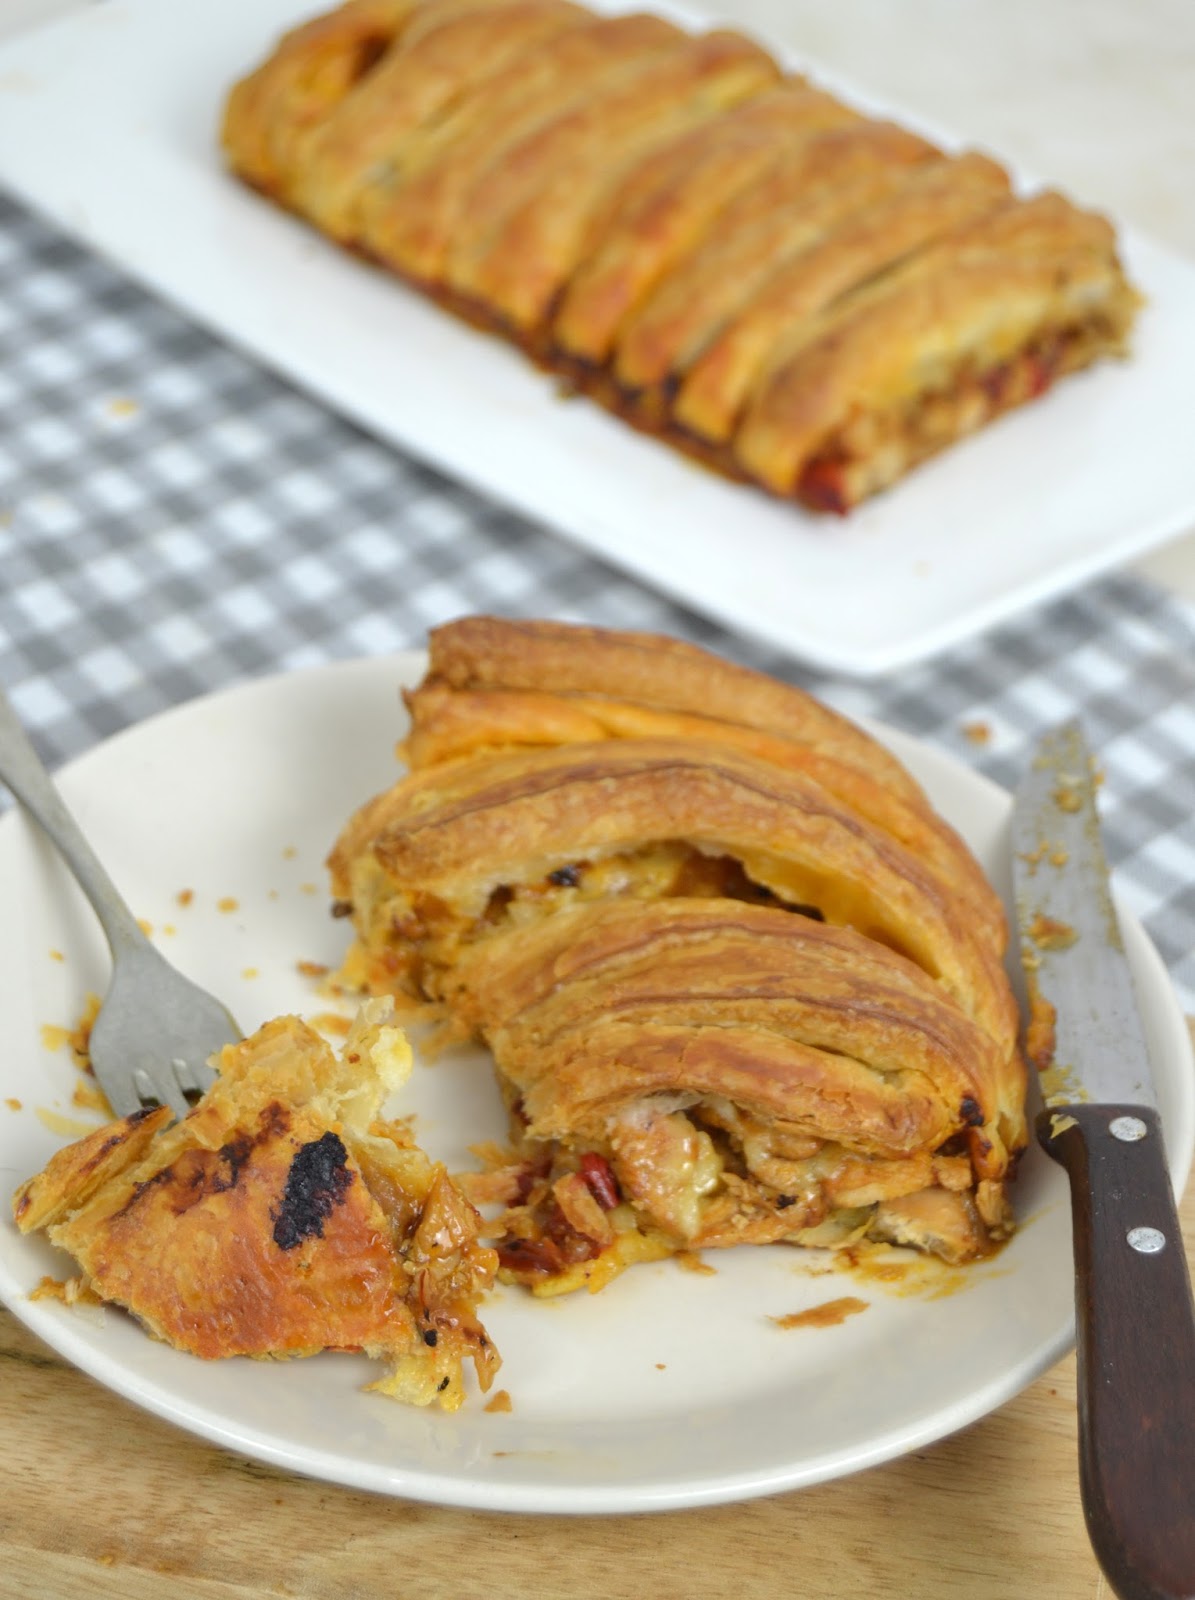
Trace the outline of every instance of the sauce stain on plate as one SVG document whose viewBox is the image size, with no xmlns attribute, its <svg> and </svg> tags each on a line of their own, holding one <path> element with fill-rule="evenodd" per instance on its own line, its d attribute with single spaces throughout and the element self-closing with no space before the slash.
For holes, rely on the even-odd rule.
<svg viewBox="0 0 1195 1600">
<path fill-rule="evenodd" d="M 822 1328 L 840 1325 L 850 1317 L 868 1309 L 868 1302 L 852 1296 L 847 1296 L 821 1303 L 804 1311 L 781 1316 L 773 1316 L 768 1319 L 784 1330 L 804 1327 L 815 1327 Z"/>
</svg>

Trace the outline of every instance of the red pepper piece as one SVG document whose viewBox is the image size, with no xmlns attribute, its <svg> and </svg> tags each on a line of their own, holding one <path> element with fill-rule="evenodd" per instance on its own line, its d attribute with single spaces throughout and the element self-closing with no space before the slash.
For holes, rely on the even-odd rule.
<svg viewBox="0 0 1195 1600">
<path fill-rule="evenodd" d="M 800 498 L 812 508 L 842 516 L 849 510 L 849 501 L 845 478 L 844 461 L 829 458 L 812 461 L 805 469 L 799 479 L 798 490 Z"/>
<path fill-rule="evenodd" d="M 1044 341 L 1027 359 L 1030 393 L 1033 398 L 1039 396 L 1051 386 L 1058 374 L 1065 348 L 1065 339 L 1060 336 L 1054 336 Z"/>
<path fill-rule="evenodd" d="M 580 1158 L 580 1173 L 593 1197 L 604 1210 L 609 1211 L 615 1208 L 620 1202 L 619 1190 L 611 1168 L 607 1160 L 596 1152 L 587 1152 Z"/>
<path fill-rule="evenodd" d="M 983 373 L 979 380 L 980 386 L 991 401 L 996 405 L 1001 404 L 1005 398 L 1011 373 L 1009 364 L 1005 363 Z"/>
<path fill-rule="evenodd" d="M 497 1243 L 497 1252 L 500 1264 L 505 1269 L 517 1272 L 534 1273 L 548 1276 L 560 1273 L 567 1264 L 565 1256 L 555 1241 L 547 1237 L 538 1239 L 506 1238 Z"/>
</svg>

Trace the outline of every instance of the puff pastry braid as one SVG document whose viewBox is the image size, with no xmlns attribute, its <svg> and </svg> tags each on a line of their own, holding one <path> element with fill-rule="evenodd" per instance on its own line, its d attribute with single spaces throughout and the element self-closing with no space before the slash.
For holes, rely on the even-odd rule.
<svg viewBox="0 0 1195 1600">
<path fill-rule="evenodd" d="M 287 35 L 265 62 L 230 92 L 222 140 L 232 170 L 345 245 L 416 284 L 475 323 L 506 335 L 623 417 L 725 472 L 816 509 L 843 512 L 995 415 L 1039 395 L 1061 375 L 1125 350 L 1138 300 L 1122 272 L 1111 226 L 1054 194 L 1018 199 L 995 163 L 975 155 L 949 156 L 921 137 L 863 114 L 781 67 L 753 41 L 726 28 L 694 36 L 650 14 L 600 16 L 569 0 L 355 0 Z"/>
<path fill-rule="evenodd" d="M 340 1058 L 298 1018 L 279 1018 L 218 1058 L 219 1079 L 187 1118 L 172 1127 L 169 1109 L 141 1110 L 64 1148 L 14 1196 L 14 1215 L 22 1232 L 44 1228 L 53 1243 L 76 1258 L 90 1291 L 131 1311 L 154 1336 L 201 1357 L 296 1357 L 326 1349 L 364 1351 L 388 1369 L 370 1388 L 405 1401 L 456 1410 L 464 1397 L 462 1361 L 472 1359 L 483 1388 L 488 1387 L 500 1361 L 475 1312 L 497 1268 L 495 1253 L 478 1243 L 479 1216 L 445 1172 L 417 1149 L 400 1125 L 376 1120 L 379 1104 L 410 1071 L 410 1050 L 383 1002 L 368 1002 Z"/>
<path fill-rule="evenodd" d="M 955 1260 L 983 1254 L 1009 1227 L 1003 1187 L 1027 1138 L 1017 1012 L 1003 969 L 1004 917 L 976 862 L 888 750 L 803 692 L 671 639 L 549 623 L 509 623 L 483 616 L 451 624 L 433 634 L 428 676 L 410 695 L 409 774 L 350 818 L 330 858 L 333 890 L 357 928 L 345 975 L 361 988 L 438 1003 L 459 1030 L 488 1042 L 511 1109 L 515 1150 L 469 1192 L 510 1203 L 499 1248 L 505 1271 L 545 1291 L 601 1282 L 631 1261 L 677 1248 L 775 1240 L 839 1244 L 864 1234 L 918 1244 Z"/>
</svg>

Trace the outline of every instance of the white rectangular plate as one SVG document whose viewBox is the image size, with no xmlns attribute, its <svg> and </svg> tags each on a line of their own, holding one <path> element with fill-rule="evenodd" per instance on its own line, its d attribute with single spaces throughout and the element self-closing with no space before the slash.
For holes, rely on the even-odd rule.
<svg viewBox="0 0 1195 1600">
<path fill-rule="evenodd" d="M 715 477 L 586 403 L 565 398 L 517 352 L 464 326 L 380 272 L 359 263 L 239 186 L 222 169 L 215 135 L 228 86 L 263 56 L 279 33 L 320 0 L 213 0 L 189 9 L 149 0 L 108 0 L 0 49 L 0 180 L 62 227 L 198 319 L 372 431 L 722 622 L 828 669 L 869 675 L 927 656 L 1174 537 L 1195 521 L 1195 458 L 1188 435 L 1195 404 L 1195 268 L 1138 235 L 1124 235 L 1127 270 L 1148 298 L 1129 364 L 1104 364 L 945 454 L 844 521 L 816 517 Z M 796 62 L 864 108 L 893 112 L 808 64 Z M 657 8 L 700 26 L 671 3 Z"/>
</svg>

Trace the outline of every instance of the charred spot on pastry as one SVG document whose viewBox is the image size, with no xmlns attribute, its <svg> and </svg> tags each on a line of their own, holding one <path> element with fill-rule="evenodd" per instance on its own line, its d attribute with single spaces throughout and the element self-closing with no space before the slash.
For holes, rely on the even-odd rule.
<svg viewBox="0 0 1195 1600">
<path fill-rule="evenodd" d="M 216 1151 L 193 1149 L 183 1152 L 171 1168 L 165 1169 L 172 1179 L 175 1193 L 173 1210 L 180 1215 L 207 1197 L 227 1192 L 237 1187 L 255 1148 L 284 1134 L 291 1123 L 287 1109 L 278 1102 L 272 1102 L 260 1111 L 256 1134 L 238 1132 Z"/>
<path fill-rule="evenodd" d="M 575 888 L 581 883 L 581 871 L 579 866 L 575 864 L 568 864 L 554 870 L 548 874 L 548 881 L 556 886 Z"/>
<path fill-rule="evenodd" d="M 438 1341 L 438 1334 L 436 1329 L 425 1329 L 422 1334 L 423 1342 L 430 1347 L 435 1347 Z"/>
<path fill-rule="evenodd" d="M 133 1191 L 128 1200 L 114 1213 L 114 1217 L 122 1216 L 128 1212 L 141 1200 L 143 1196 L 158 1187 L 171 1183 L 176 1176 L 174 1166 L 166 1166 L 145 1180 L 134 1185 Z"/>
<path fill-rule="evenodd" d="M 181 1215 L 207 1196 L 223 1193 L 235 1188 L 256 1142 L 247 1134 L 240 1134 L 215 1151 L 192 1150 L 184 1153 L 171 1171 L 177 1182 L 178 1197 L 173 1207 L 175 1215 Z"/>
<path fill-rule="evenodd" d="M 983 1112 L 975 1099 L 969 1095 L 963 1097 L 960 1107 L 960 1116 L 967 1125 L 972 1127 L 981 1126 L 984 1121 Z"/>
<path fill-rule="evenodd" d="M 339 919 L 350 917 L 353 911 L 352 901 L 338 899 L 333 901 L 330 908 L 331 916 Z"/>
<path fill-rule="evenodd" d="M 258 1132 L 256 1142 L 261 1143 L 270 1138 L 279 1137 L 287 1131 L 291 1123 L 290 1111 L 278 1101 L 272 1101 L 260 1112 L 258 1120 Z"/>
<path fill-rule="evenodd" d="M 795 1204 L 796 1200 L 795 1196 L 785 1194 L 781 1194 L 776 1196 L 775 1205 L 777 1210 L 783 1210 L 788 1208 Z"/>
<path fill-rule="evenodd" d="M 99 1146 L 89 1160 L 85 1163 L 84 1170 L 89 1172 L 95 1170 L 112 1151 L 124 1142 L 130 1129 L 146 1116 L 154 1114 L 159 1108 L 155 1106 L 141 1108 L 138 1112 L 130 1114 L 126 1121 L 125 1127 L 114 1133 Z"/>
<path fill-rule="evenodd" d="M 943 1156 L 969 1155 L 970 1146 L 967 1136 L 957 1133 L 949 1137 L 938 1146 L 935 1154 Z"/>
<path fill-rule="evenodd" d="M 448 1387 L 451 1380 L 449 1376 L 445 1374 L 438 1386 L 438 1392 L 443 1392 Z"/>
<path fill-rule="evenodd" d="M 218 1152 L 218 1157 L 225 1169 L 225 1175 L 212 1183 L 212 1192 L 220 1192 L 235 1187 L 248 1160 L 255 1142 L 246 1135 L 240 1135 L 222 1146 Z"/>
<path fill-rule="evenodd" d="M 357 82 L 368 75 L 387 53 L 392 42 L 386 34 L 365 36 L 358 44 L 354 63 L 353 78 Z"/>
<path fill-rule="evenodd" d="M 273 1238 L 280 1249 L 290 1250 L 309 1237 L 323 1237 L 324 1225 L 337 1205 L 342 1202 L 353 1176 L 347 1165 L 347 1151 L 339 1136 L 329 1130 L 317 1140 L 301 1145 L 291 1163 L 280 1208 L 273 1215 Z"/>
<path fill-rule="evenodd" d="M 496 923 L 502 918 L 514 897 L 514 890 L 512 886 L 503 884 L 496 887 L 489 896 L 483 916 L 486 922 Z"/>
</svg>

